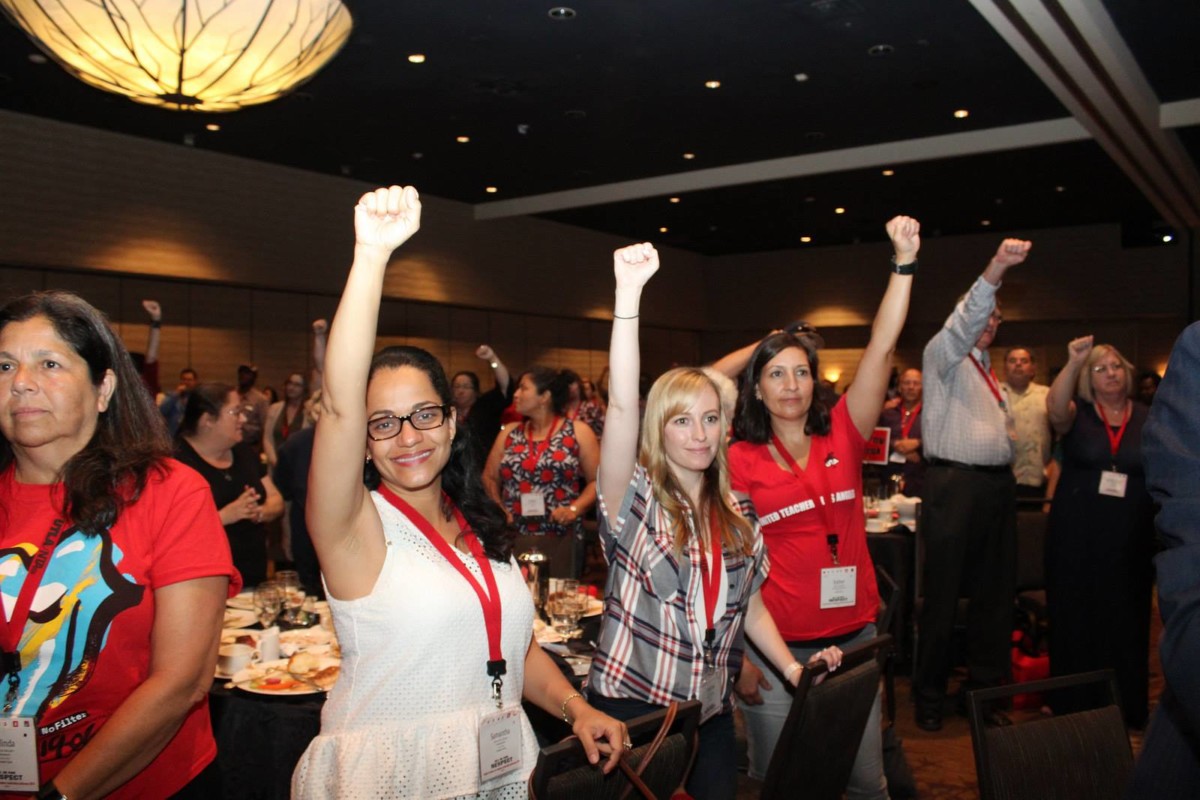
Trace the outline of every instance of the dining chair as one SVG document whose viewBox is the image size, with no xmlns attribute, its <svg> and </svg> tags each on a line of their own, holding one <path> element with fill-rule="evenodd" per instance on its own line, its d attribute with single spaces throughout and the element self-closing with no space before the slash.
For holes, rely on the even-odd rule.
<svg viewBox="0 0 1200 800">
<path fill-rule="evenodd" d="M 1118 701 L 1114 671 L 1103 670 L 972 691 L 966 696 L 981 800 L 1105 800 L 1121 798 L 1133 771 L 1133 756 Z M 1023 692 L 1047 692 L 1066 688 L 1098 693 L 1098 707 L 999 727 L 984 725 L 984 711 L 992 704 Z"/>
<path fill-rule="evenodd" d="M 794 695 L 792 705 L 768 767 L 760 797 L 764 800 L 790 800 L 801 795 L 807 800 L 839 800 L 845 791 L 854 759 L 879 688 L 882 659 L 892 644 L 892 637 L 885 634 L 845 651 L 841 667 L 831 674 L 823 664 L 804 670 Z"/>
<path fill-rule="evenodd" d="M 542 749 L 529 783 L 531 800 L 620 800 L 624 797 L 640 797 L 620 769 L 606 775 L 597 767 L 588 763 L 581 744 L 577 738 L 570 737 Z M 695 750 L 701 709 L 700 701 L 693 700 L 678 704 L 674 719 L 659 747 L 640 777 L 656 798 L 666 800 L 685 779 Z M 630 766 L 637 768 L 648 751 L 668 712 L 664 709 L 626 722 L 634 747 L 628 757 Z"/>
</svg>

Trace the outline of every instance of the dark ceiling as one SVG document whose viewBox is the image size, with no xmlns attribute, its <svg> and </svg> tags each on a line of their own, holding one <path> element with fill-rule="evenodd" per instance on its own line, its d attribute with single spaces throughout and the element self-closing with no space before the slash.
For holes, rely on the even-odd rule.
<svg viewBox="0 0 1200 800">
<path fill-rule="evenodd" d="M 160 111 L 86 86 L 53 63 L 34 63 L 36 49 L 12 23 L 0 24 L 0 108 L 376 183 L 413 183 L 424 192 L 477 205 L 478 216 L 524 213 L 709 254 L 805 247 L 882 238 L 883 222 L 896 212 L 921 218 L 928 235 L 1118 222 L 1135 235 L 1171 224 L 1196 225 L 1200 115 L 1194 108 L 1182 125 L 1149 134 L 1168 153 L 1173 146 L 1192 170 L 1166 167 L 1180 194 L 1142 191 L 1155 167 L 1118 165 L 1110 154 L 1133 146 L 1118 131 L 1110 140 L 1046 133 L 1038 125 L 1075 116 L 1086 128 L 1107 127 L 1105 103 L 1077 87 L 1089 81 L 1069 72 L 1071 61 L 1095 59 L 1121 39 L 1137 61 L 1133 71 L 1099 64 L 1082 69 L 1128 102 L 1122 82 L 1140 69 L 1155 105 L 1200 99 L 1200 3 L 1180 0 L 1076 0 L 1112 22 L 1119 36 L 1096 33 L 1046 0 L 1048 23 L 1020 15 L 1007 0 L 567 0 L 577 15 L 566 22 L 549 18 L 550 0 L 354 0 L 350 43 L 323 72 L 288 98 L 222 116 Z M 1075 86 L 1075 103 L 1092 109 L 1092 127 L 1013 46 L 1015 36 Z M 581 196 L 551 194 L 600 187 Z M 408 54 L 425 54 L 425 63 L 410 64 Z"/>
</svg>

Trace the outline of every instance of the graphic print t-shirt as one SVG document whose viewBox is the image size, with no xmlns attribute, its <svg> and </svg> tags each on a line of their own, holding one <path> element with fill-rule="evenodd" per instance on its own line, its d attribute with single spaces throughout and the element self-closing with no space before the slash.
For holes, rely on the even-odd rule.
<svg viewBox="0 0 1200 800">
<path fill-rule="evenodd" d="M 128 695 L 145 681 L 149 673 L 156 589 L 183 581 L 209 576 L 231 576 L 230 594 L 240 590 L 240 579 L 233 569 L 228 544 L 207 484 L 193 470 L 167 459 L 161 471 L 152 471 L 140 500 L 124 509 L 112 529 L 87 537 L 61 516 L 63 486 L 18 484 L 11 467 L 0 476 L 0 600 L 9 619 L 35 554 L 53 529 L 59 537 L 42 577 L 19 646 L 22 667 L 17 697 L 10 715 L 36 717 L 41 781 L 47 782 L 87 745 Z M 157 759 L 110 797 L 167 796 L 181 788 L 213 759 L 216 753 L 206 703 L 198 703 Z"/>
</svg>

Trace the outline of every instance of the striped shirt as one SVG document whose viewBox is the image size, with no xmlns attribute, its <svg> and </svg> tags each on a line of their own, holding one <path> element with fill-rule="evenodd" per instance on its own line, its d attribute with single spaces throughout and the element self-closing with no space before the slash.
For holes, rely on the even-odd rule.
<svg viewBox="0 0 1200 800">
<path fill-rule="evenodd" d="M 604 495 L 599 495 L 600 536 L 609 569 L 600 639 L 589 677 L 589 687 L 603 696 L 638 700 L 658 705 L 698 698 L 704 669 L 703 646 L 707 626 L 703 618 L 702 577 L 698 536 L 691 536 L 682 554 L 675 554 L 671 521 L 656 500 L 645 469 L 638 465 L 614 518 Z M 716 624 L 712 658 L 724 685 L 722 711 L 729 711 L 732 677 L 741 669 L 743 624 L 750 595 L 759 589 L 769 569 L 758 525 L 753 525 L 752 556 L 725 551 L 723 555 L 726 580 L 724 610 Z"/>
<path fill-rule="evenodd" d="M 950 315 L 943 328 L 925 345 L 923 365 L 923 449 L 925 456 L 978 465 L 1006 465 L 1012 462 L 1014 451 L 1009 429 L 1011 423 L 1007 410 L 1001 407 L 988 382 L 992 378 L 989 355 L 975 348 L 975 343 L 986 327 L 995 305 L 997 287 L 980 277 Z M 987 379 L 970 359 L 971 355 L 978 361 Z"/>
</svg>

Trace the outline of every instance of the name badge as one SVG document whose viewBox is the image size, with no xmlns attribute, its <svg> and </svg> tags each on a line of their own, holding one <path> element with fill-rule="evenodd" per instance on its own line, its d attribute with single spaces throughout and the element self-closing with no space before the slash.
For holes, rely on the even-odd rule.
<svg viewBox="0 0 1200 800">
<path fill-rule="evenodd" d="M 520 494 L 521 510 L 521 516 L 526 517 L 538 517 L 545 516 L 546 512 L 544 495 L 538 492 L 528 492 Z"/>
<path fill-rule="evenodd" d="M 822 568 L 821 580 L 820 608 L 825 609 L 847 607 L 853 607 L 856 602 L 856 566 Z"/>
<path fill-rule="evenodd" d="M 480 774 L 482 782 L 509 772 L 520 768 L 522 763 L 522 741 L 521 708 L 515 707 L 494 712 L 484 717 L 480 722 L 479 731 Z"/>
<path fill-rule="evenodd" d="M 1120 498 L 1124 498 L 1126 494 L 1128 475 L 1118 472 L 1109 470 L 1102 472 L 1099 487 L 1099 494 Z"/>
<path fill-rule="evenodd" d="M 13 791 L 36 792 L 40 786 L 36 742 L 36 725 L 33 717 L 0 717 L 0 790 Z"/>
<path fill-rule="evenodd" d="M 699 696 L 702 705 L 701 714 L 701 722 L 706 721 L 721 711 L 724 697 L 724 682 L 720 676 L 722 672 L 714 668 L 707 667 L 703 670 Z"/>
<path fill-rule="evenodd" d="M 891 463 L 902 464 L 906 463 L 906 456 L 894 450 L 889 457 L 889 462 Z"/>
</svg>

